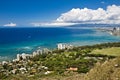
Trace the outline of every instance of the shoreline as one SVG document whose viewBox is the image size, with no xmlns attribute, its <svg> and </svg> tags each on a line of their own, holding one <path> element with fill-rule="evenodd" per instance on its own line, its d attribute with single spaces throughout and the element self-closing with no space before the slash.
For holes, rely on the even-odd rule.
<svg viewBox="0 0 120 80">
<path fill-rule="evenodd" d="M 106 32 L 114 36 L 120 36 L 120 27 L 116 27 L 112 28 L 108 28 L 110 29 L 104 28 L 99 28 L 96 30 L 99 30 L 103 32 Z"/>
<path fill-rule="evenodd" d="M 113 43 L 106 43 L 91 45 L 93 46 L 88 45 L 84 46 L 80 46 L 76 47 L 69 44 L 63 43 L 59 43 L 56 50 L 51 51 L 45 48 L 46 49 L 34 51 L 32 54 L 24 54 L 26 53 L 21 54 L 17 54 L 17 58 L 11 61 L 2 61 L 2 63 L 0 63 L 0 71 L 2 75 L 6 76 L 6 78 L 8 78 L 12 76 L 17 76 L 22 75 L 29 79 L 31 77 L 29 76 L 34 77 L 38 75 L 40 75 L 39 77 L 43 76 L 43 77 L 51 75 L 57 75 L 62 76 L 63 74 L 66 75 L 65 73 L 67 72 L 71 72 L 71 71 L 78 74 L 83 73 L 87 73 L 90 69 L 94 67 L 94 64 L 96 64 L 96 62 L 103 62 L 117 57 L 118 55 L 116 56 L 104 54 L 96 54 L 92 53 L 94 49 L 95 50 L 98 49 L 100 50 L 115 47 L 119 47 L 120 49 L 120 42 L 115 42 Z"/>
<path fill-rule="evenodd" d="M 97 28 L 87 29 L 83 27 L 79 27 L 77 28 L 71 27 L 73 28 L 66 28 L 56 29 L 58 30 L 57 33 L 56 30 L 54 29 L 33 29 L 35 30 L 29 29 L 22 29 L 24 30 L 18 29 L 15 30 L 11 29 L 11 31 L 7 34 L 11 34 L 7 36 L 9 37 L 10 36 L 14 36 L 13 40 L 11 39 L 13 38 L 8 39 L 10 38 L 5 39 L 5 42 L 4 41 L 4 36 L 2 41 L 1 39 L 0 41 L 4 42 L 4 43 L 1 43 L 0 48 L 0 56 L 3 57 L 3 58 L 0 59 L 4 60 L 4 58 L 4 57 L 8 57 L 8 58 L 10 57 L 11 59 L 15 58 L 18 53 L 20 54 L 24 53 L 28 53 L 31 54 L 35 49 L 36 51 L 36 48 L 40 46 L 41 47 L 46 48 L 46 47 L 51 50 L 50 48 L 53 47 L 51 48 L 56 48 L 56 44 L 61 42 L 68 43 L 69 43 L 76 46 L 80 46 L 91 45 L 107 42 L 115 42 L 120 41 L 120 38 L 115 37 L 111 35 L 106 32 L 105 33 L 98 31 L 94 30 Z M 20 36 L 20 41 L 17 41 L 17 35 L 14 35 L 13 31 L 17 31 L 16 32 L 20 31 L 20 33 L 18 33 Z M 5 30 L 5 32 L 0 34 L 4 34 L 10 30 Z M 10 42 L 8 41 L 14 41 L 15 39 L 15 43 Z M 24 34 L 24 35 L 21 35 L 21 31 Z M 30 34 L 27 34 L 25 33 L 29 33 L 30 31 Z M 63 33 L 60 32 L 64 31 L 63 32 Z M 55 33 L 56 32 L 56 33 L 57 34 L 53 34 Z M 45 35 L 45 36 L 42 35 L 46 34 Z M 24 36 L 25 34 L 27 36 Z M 37 32 L 35 33 L 32 32 Z M 80 28 L 84 28 L 82 29 Z M 46 31 L 48 32 L 45 32 Z"/>
<path fill-rule="evenodd" d="M 33 51 L 30 53 L 18 53 L 13 57 L 10 58 L 9 56 L 0 56 L 0 63 L 4 61 L 10 62 L 13 61 L 20 61 L 16 58 L 20 57 L 18 58 L 23 57 L 23 59 L 26 59 L 28 57 L 29 58 L 33 58 L 35 56 L 42 54 L 48 54 L 50 52 L 51 53 L 53 51 L 58 49 L 58 44 L 62 44 L 63 48 L 63 49 L 67 48 L 71 49 L 69 48 L 74 46 L 73 45 L 65 43 L 58 43 L 56 46 L 56 48 L 49 49 L 51 48 L 47 49 L 49 48 L 44 48 L 38 47 Z M 3 60 L 2 61 L 2 59 L 3 59 Z"/>
<path fill-rule="evenodd" d="M 30 53 L 18 53 L 14 56 L 13 57 L 5 56 L 0 56 L 0 63 L 3 61 L 8 61 L 6 62 L 14 61 L 17 57 L 18 54 L 21 55 L 23 54 L 23 56 L 26 55 L 30 57 L 30 56 L 35 55 L 41 54 L 42 50 L 44 53 L 44 49 L 46 49 L 48 53 L 50 51 L 51 52 L 58 49 L 57 47 L 57 43 L 56 45 L 56 48 L 48 49 L 50 48 L 44 48 L 40 49 L 40 47 L 38 47 L 33 51 Z M 93 44 L 83 45 L 80 46 L 72 45 L 74 47 L 78 47 L 87 46 L 91 46 L 104 44 L 109 43 L 119 43 L 117 42 L 102 42 L 104 43 L 99 43 L 95 44 L 97 43 Z M 35 53 L 35 52 L 39 51 L 38 52 L 40 51 L 40 53 Z M 69 44 L 67 43 L 61 43 L 64 44 Z M 58 44 L 59 44 L 59 43 L 58 42 Z M 70 43 L 70 45 L 71 45 L 71 44 Z"/>
</svg>

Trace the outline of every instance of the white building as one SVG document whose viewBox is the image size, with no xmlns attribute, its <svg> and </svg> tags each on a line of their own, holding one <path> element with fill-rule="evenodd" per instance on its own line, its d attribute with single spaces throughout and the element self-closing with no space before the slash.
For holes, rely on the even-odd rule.
<svg viewBox="0 0 120 80">
<path fill-rule="evenodd" d="M 43 53 L 47 54 L 52 51 L 48 50 L 50 49 L 45 48 L 43 49 Z"/>
<path fill-rule="evenodd" d="M 58 45 L 57 43 L 57 47 L 59 50 L 64 49 L 66 48 L 65 44 L 59 43 Z"/>
<path fill-rule="evenodd" d="M 20 54 L 17 54 L 17 61 L 20 61 L 21 59 L 21 58 Z"/>
<path fill-rule="evenodd" d="M 35 56 L 39 55 L 35 50 L 32 55 L 33 55 L 34 58 Z"/>
<path fill-rule="evenodd" d="M 8 64 L 8 62 L 6 61 L 2 61 L 2 65 Z"/>
<path fill-rule="evenodd" d="M 112 31 L 111 32 L 112 35 L 120 36 L 120 27 L 114 27 Z"/>
<path fill-rule="evenodd" d="M 32 56 L 29 54 L 23 53 L 21 54 L 17 54 L 17 59 L 13 60 L 14 61 L 27 60 Z"/>
<path fill-rule="evenodd" d="M 39 49 L 40 50 L 35 51 L 39 54 L 38 55 L 43 53 L 43 51 Z"/>
<path fill-rule="evenodd" d="M 32 55 L 34 56 L 32 57 L 34 57 L 43 53 L 43 51 L 39 49 L 36 51 L 34 51 Z"/>
<path fill-rule="evenodd" d="M 33 57 L 40 55 L 44 53 L 49 53 L 51 51 L 49 49 L 45 48 L 43 50 L 39 49 L 35 51 L 31 54 L 21 53 L 23 54 L 17 54 L 17 59 L 12 60 L 14 61 L 27 60 L 28 60 Z"/>
<path fill-rule="evenodd" d="M 120 31 L 120 27 L 117 27 L 117 30 Z"/>
<path fill-rule="evenodd" d="M 58 50 L 65 49 L 69 49 L 73 48 L 73 46 L 68 44 L 62 43 L 61 43 L 57 44 L 57 46 Z"/>
<path fill-rule="evenodd" d="M 28 56 L 28 54 L 22 53 L 21 55 L 22 59 L 26 60 Z"/>
</svg>

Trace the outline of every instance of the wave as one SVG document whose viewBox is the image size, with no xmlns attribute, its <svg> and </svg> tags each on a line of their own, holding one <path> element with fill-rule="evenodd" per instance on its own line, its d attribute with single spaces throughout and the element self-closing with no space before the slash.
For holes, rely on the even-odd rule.
<svg viewBox="0 0 120 80">
<path fill-rule="evenodd" d="M 23 47 L 23 49 L 34 49 L 32 47 L 26 46 L 27 47 Z"/>
<path fill-rule="evenodd" d="M 33 48 L 34 47 L 24 46 L 26 47 L 20 47 L 16 49 L 18 50 L 32 50 Z"/>
<path fill-rule="evenodd" d="M 0 56 L 0 61 L 6 60 L 10 60 L 10 57 L 6 56 Z"/>
</svg>

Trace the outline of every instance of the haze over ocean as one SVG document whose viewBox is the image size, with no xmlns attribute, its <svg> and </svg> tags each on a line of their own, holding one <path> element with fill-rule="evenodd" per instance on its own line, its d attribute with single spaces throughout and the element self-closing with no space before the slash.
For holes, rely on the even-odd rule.
<svg viewBox="0 0 120 80">
<path fill-rule="evenodd" d="M 35 50 L 39 48 L 46 48 L 53 49 L 57 47 L 57 43 L 66 43 L 71 44 L 77 46 L 85 45 L 89 45 L 98 43 L 111 42 L 116 42 L 120 41 L 120 37 L 114 36 L 111 35 L 105 32 L 96 31 L 94 28 L 82 27 L 68 27 L 50 28 L 43 28 L 38 27 L 40 28 L 0 28 L 0 58 L 2 59 L 6 58 L 7 59 L 11 59 L 15 57 L 17 53 L 31 53 Z"/>
</svg>

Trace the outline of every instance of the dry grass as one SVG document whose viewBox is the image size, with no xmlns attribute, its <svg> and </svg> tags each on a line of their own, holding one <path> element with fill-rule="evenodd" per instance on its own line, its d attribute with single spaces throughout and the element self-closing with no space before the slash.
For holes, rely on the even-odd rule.
<svg viewBox="0 0 120 80">
<path fill-rule="evenodd" d="M 86 74 L 84 79 L 87 80 L 120 80 L 120 58 L 117 58 L 109 61 L 107 61 L 103 63 L 97 63 L 94 68 L 90 70 L 91 71 Z"/>
</svg>

